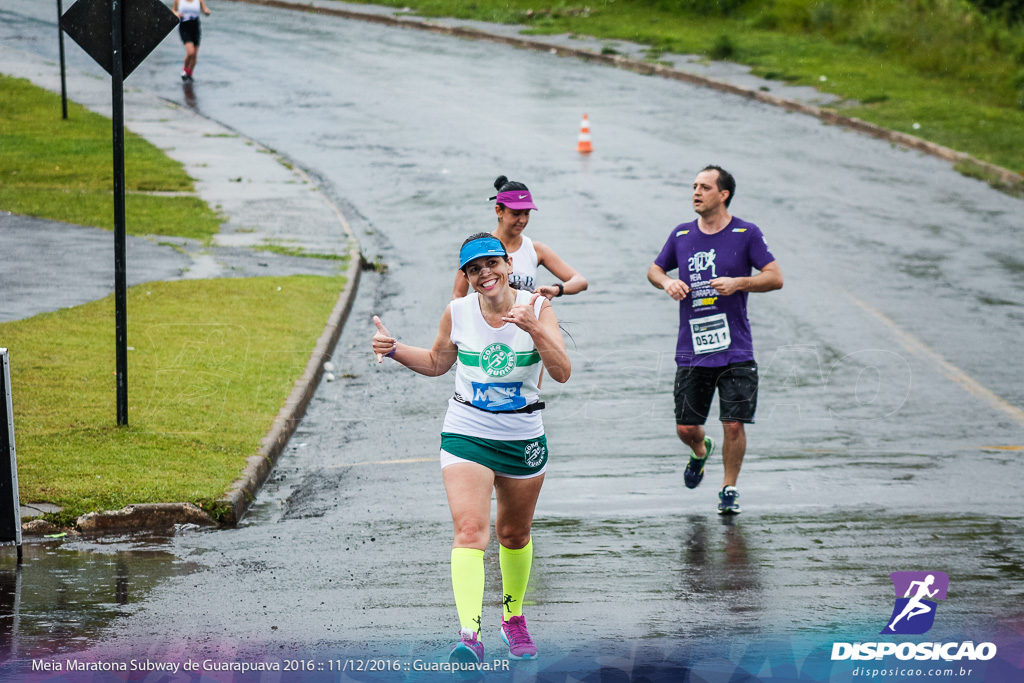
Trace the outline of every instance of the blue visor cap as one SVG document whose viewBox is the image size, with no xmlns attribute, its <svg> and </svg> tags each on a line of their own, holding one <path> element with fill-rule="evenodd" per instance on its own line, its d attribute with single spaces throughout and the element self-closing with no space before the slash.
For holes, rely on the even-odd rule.
<svg viewBox="0 0 1024 683">
<path fill-rule="evenodd" d="M 466 244 L 460 249 L 460 270 L 465 267 L 467 263 L 477 258 L 493 255 L 502 256 L 507 256 L 507 252 L 500 240 L 494 237 L 474 239 Z"/>
</svg>

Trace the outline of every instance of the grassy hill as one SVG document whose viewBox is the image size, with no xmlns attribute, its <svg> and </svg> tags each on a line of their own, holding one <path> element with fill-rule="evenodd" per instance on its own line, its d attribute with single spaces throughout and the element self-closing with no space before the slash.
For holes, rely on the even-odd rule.
<svg viewBox="0 0 1024 683">
<path fill-rule="evenodd" d="M 585 0 L 472 0 L 377 0 L 376 4 L 411 7 L 420 14 L 525 24 L 532 33 L 576 33 L 607 39 L 606 50 L 615 50 L 614 40 L 627 40 L 651 46 L 649 59 L 657 59 L 663 52 L 700 54 L 747 64 L 760 76 L 819 88 L 844 98 L 838 111 L 896 130 L 909 133 L 1018 172 L 1024 172 L 1024 0 Z"/>
</svg>

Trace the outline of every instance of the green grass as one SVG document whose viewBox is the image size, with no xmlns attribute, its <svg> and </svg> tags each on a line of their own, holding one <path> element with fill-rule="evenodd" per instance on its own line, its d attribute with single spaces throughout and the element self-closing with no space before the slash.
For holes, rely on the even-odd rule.
<svg viewBox="0 0 1024 683">
<path fill-rule="evenodd" d="M 129 428 L 117 428 L 113 298 L 0 325 L 0 346 L 9 348 L 21 501 L 50 502 L 63 506 L 62 520 L 93 510 L 118 509 L 130 503 L 193 502 L 209 509 L 244 469 L 247 457 L 253 455 L 301 373 L 346 281 L 344 277 L 290 277 L 147 283 L 128 291 L 129 399 Z"/>
<path fill-rule="evenodd" d="M 1018 172 L 1024 172 L 1024 23 L 1010 25 L 998 17 L 985 15 L 963 0 L 733 0 L 604 0 L 538 3 L 533 0 L 415 0 L 373 0 L 378 4 L 413 7 L 420 14 L 529 25 L 528 33 L 557 33 L 586 34 L 605 40 L 627 40 L 651 46 L 654 51 L 717 56 L 750 65 L 757 74 L 804 85 L 811 85 L 844 99 L 840 112 L 933 141 Z"/>
<path fill-rule="evenodd" d="M 112 135 L 110 120 L 69 101 L 69 120 L 62 120 L 60 97 L 23 80 L 0 75 L 0 210 L 113 230 Z M 168 158 L 155 146 L 125 131 L 126 231 L 133 235 L 158 235 L 187 237 L 207 241 L 218 232 L 222 219 L 199 198 L 188 196 L 156 196 L 139 193 L 158 192 L 193 192 L 193 183 L 179 163 Z"/>
<path fill-rule="evenodd" d="M 264 251 L 281 255 L 287 256 L 339 261 L 344 265 L 348 260 L 348 254 L 340 255 L 336 254 L 324 253 L 310 252 L 301 247 L 273 241 L 272 241 L 253 247 L 257 251 Z"/>
</svg>

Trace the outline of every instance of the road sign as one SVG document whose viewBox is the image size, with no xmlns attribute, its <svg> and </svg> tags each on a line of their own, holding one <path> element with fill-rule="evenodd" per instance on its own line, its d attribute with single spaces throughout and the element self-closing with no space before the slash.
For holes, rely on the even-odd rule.
<svg viewBox="0 0 1024 683">
<path fill-rule="evenodd" d="M 18 557 L 20 562 L 22 552 L 20 505 L 14 435 L 13 411 L 11 397 L 9 363 L 9 354 L 7 348 L 0 348 L 0 545 L 16 545 L 18 549 Z"/>
<path fill-rule="evenodd" d="M 122 77 L 127 78 L 177 25 L 180 21 L 169 8 L 159 0 L 119 0 L 122 7 Z M 113 75 L 113 48 L 111 39 L 113 28 L 111 0 L 79 0 L 63 15 L 62 27 L 65 32 L 111 75 Z"/>
<path fill-rule="evenodd" d="M 178 24 L 178 17 L 159 0 L 80 0 L 64 14 L 61 22 L 65 32 L 112 76 L 113 174 L 115 264 L 115 329 L 117 425 L 128 426 L 127 365 L 126 257 L 123 81 Z"/>
</svg>

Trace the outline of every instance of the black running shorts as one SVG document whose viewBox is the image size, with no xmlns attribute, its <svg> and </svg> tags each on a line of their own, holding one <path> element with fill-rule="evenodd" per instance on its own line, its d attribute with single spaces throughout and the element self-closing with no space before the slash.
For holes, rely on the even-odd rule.
<svg viewBox="0 0 1024 683">
<path fill-rule="evenodd" d="M 757 366 L 755 361 L 746 361 L 718 367 L 685 366 L 677 368 L 674 390 L 676 425 L 703 425 L 707 420 L 714 393 L 718 390 L 721 421 L 732 421 L 744 423 L 753 423 L 756 409 L 758 382 Z"/>
<path fill-rule="evenodd" d="M 192 43 L 197 47 L 199 46 L 201 37 L 200 22 L 198 18 L 189 20 L 179 22 L 179 33 L 183 44 Z"/>
</svg>

